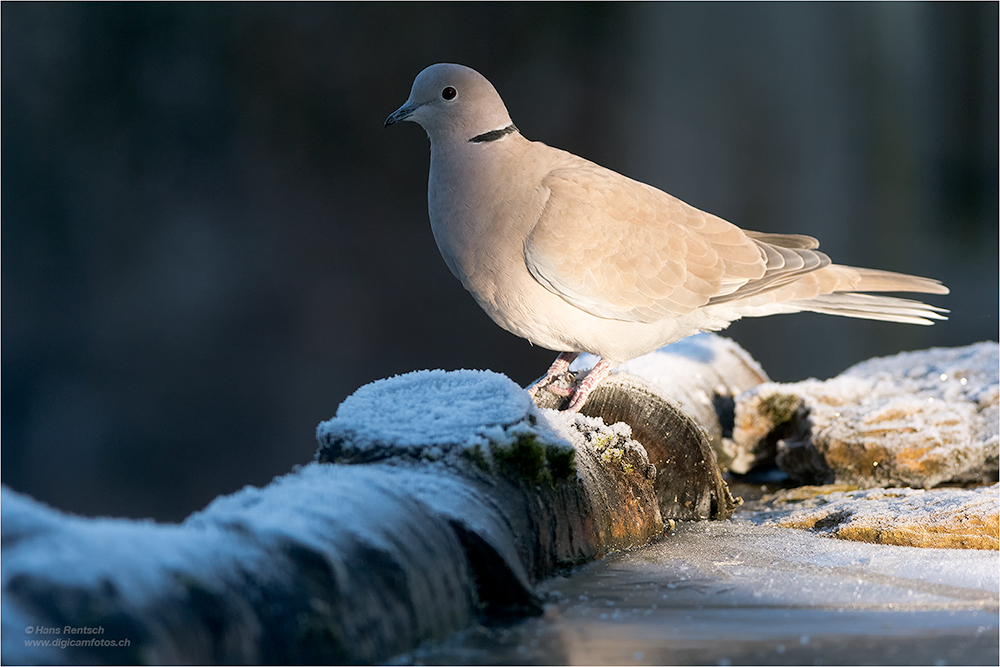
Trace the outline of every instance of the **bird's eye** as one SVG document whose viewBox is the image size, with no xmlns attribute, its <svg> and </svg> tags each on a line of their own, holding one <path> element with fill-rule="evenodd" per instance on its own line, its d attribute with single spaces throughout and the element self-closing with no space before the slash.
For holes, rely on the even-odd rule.
<svg viewBox="0 0 1000 667">
<path fill-rule="evenodd" d="M 457 90 L 453 87 L 449 86 L 443 89 L 441 93 L 441 97 L 445 100 L 451 100 L 455 98 L 457 94 Z"/>
</svg>

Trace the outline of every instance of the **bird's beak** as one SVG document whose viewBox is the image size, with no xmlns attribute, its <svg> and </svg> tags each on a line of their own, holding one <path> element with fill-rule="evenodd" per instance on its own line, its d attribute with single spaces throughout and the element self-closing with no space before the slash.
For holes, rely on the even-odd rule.
<svg viewBox="0 0 1000 667">
<path fill-rule="evenodd" d="M 407 102 L 402 106 L 387 117 L 384 124 L 384 127 L 406 120 L 413 114 L 420 105 Z"/>
</svg>

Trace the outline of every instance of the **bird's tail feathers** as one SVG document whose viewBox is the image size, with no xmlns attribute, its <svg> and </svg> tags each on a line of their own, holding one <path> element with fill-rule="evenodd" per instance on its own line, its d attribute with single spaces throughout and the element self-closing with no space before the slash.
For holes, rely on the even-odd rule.
<svg viewBox="0 0 1000 667">
<path fill-rule="evenodd" d="M 930 325 L 936 320 L 948 320 L 942 313 L 949 313 L 947 309 L 934 306 L 910 299 L 848 292 L 837 292 L 821 295 L 808 299 L 789 301 L 787 305 L 799 310 L 848 317 L 913 324 Z M 899 287 L 885 288 L 885 291 L 907 291 Z M 924 289 L 911 288 L 911 291 L 929 291 Z M 868 290 L 877 291 L 877 288 L 865 286 Z M 913 276 L 901 276 L 906 279 Z"/>
<path fill-rule="evenodd" d="M 829 269 L 839 269 L 845 273 L 853 274 L 850 281 L 850 290 L 860 292 L 915 292 L 931 294 L 948 294 L 950 290 L 939 281 L 934 279 L 882 270 L 834 265 Z"/>
</svg>

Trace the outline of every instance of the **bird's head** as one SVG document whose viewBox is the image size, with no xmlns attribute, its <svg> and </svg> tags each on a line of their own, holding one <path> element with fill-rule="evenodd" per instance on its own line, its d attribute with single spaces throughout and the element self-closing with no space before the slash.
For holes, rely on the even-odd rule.
<svg viewBox="0 0 1000 667">
<path fill-rule="evenodd" d="M 404 120 L 416 122 L 424 128 L 432 143 L 450 140 L 466 141 L 512 125 L 508 112 L 501 98 L 491 83 L 476 71 L 463 65 L 442 63 L 430 66 L 420 72 L 414 81 L 408 100 L 385 120 L 385 127 Z"/>
</svg>

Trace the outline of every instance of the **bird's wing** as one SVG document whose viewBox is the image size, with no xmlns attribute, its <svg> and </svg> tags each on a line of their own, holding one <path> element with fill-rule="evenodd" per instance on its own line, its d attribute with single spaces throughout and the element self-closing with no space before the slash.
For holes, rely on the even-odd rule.
<svg viewBox="0 0 1000 667">
<path fill-rule="evenodd" d="M 798 281 L 806 274 L 812 274 L 816 271 L 830 265 L 831 261 L 827 255 L 815 249 L 819 244 L 815 238 L 803 235 L 783 234 L 768 234 L 749 231 L 744 231 L 746 235 L 753 240 L 765 255 L 766 267 L 764 275 L 757 279 L 749 281 L 731 293 L 717 295 L 710 300 L 711 305 L 739 300 L 755 295 L 772 291 Z"/>
<path fill-rule="evenodd" d="M 744 230 L 745 234 L 758 241 L 772 245 L 792 249 L 814 249 L 819 247 L 819 241 L 813 237 L 799 234 L 780 234 L 766 233 Z"/>
<path fill-rule="evenodd" d="M 596 316 L 628 321 L 651 322 L 688 313 L 702 306 L 739 298 L 783 285 L 796 276 L 830 262 L 822 254 L 812 250 L 818 243 L 809 237 L 794 235 L 771 235 L 746 232 L 724 220 L 697 209 L 661 191 L 583 160 L 577 164 L 552 170 L 541 181 L 549 196 L 540 217 L 525 241 L 525 261 L 532 275 L 542 284 L 577 307 Z"/>
</svg>

